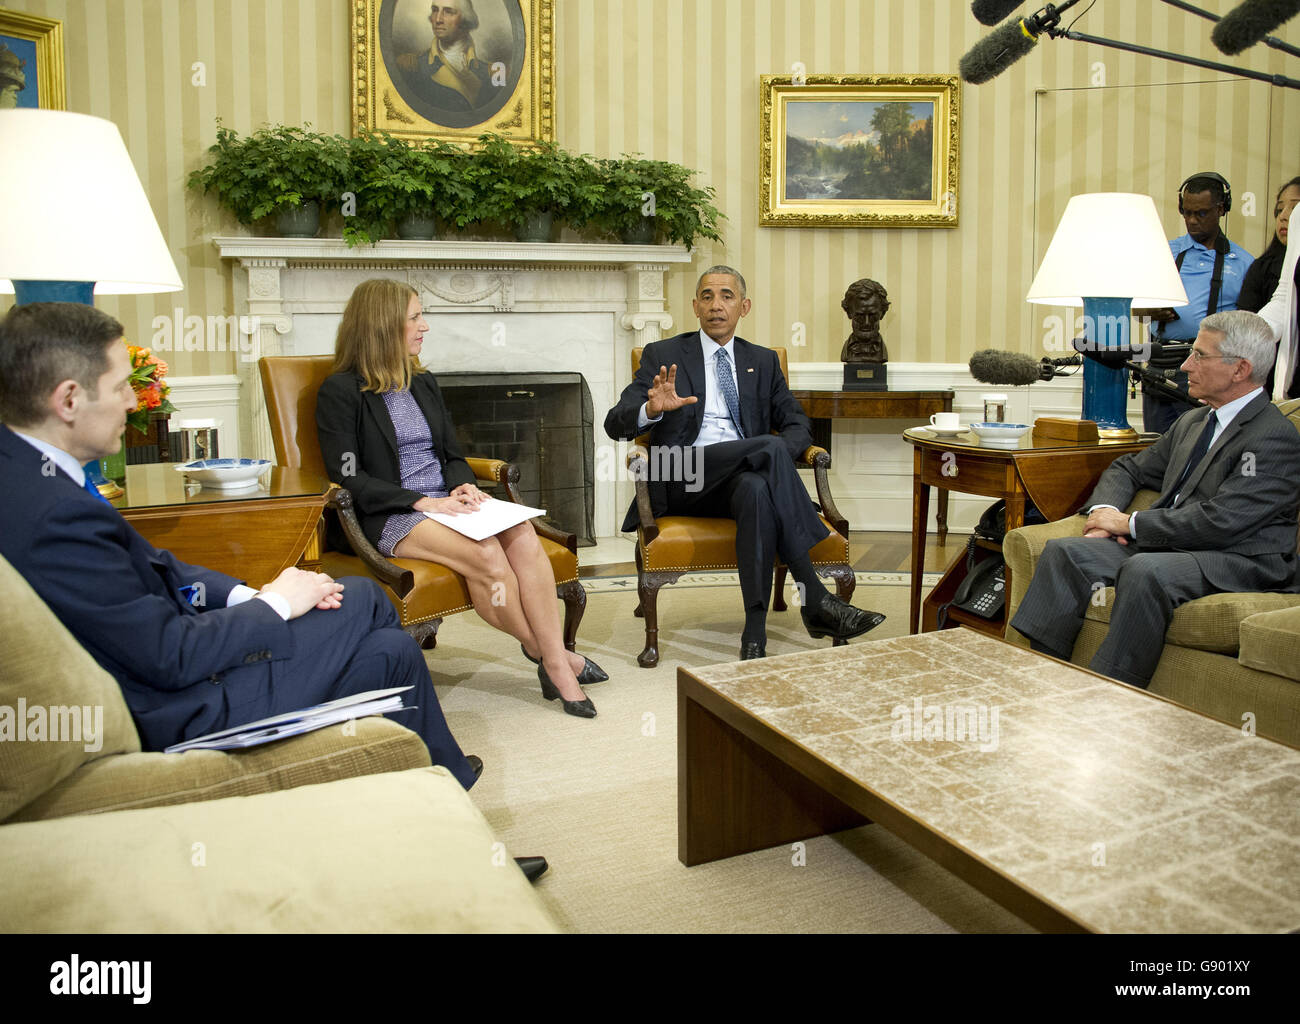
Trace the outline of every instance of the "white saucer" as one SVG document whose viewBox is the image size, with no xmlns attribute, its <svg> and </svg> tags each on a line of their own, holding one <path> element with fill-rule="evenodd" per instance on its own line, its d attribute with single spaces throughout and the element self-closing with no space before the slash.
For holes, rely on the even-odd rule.
<svg viewBox="0 0 1300 1024">
<path fill-rule="evenodd" d="M 964 427 L 953 430 L 942 429 L 932 426 L 927 426 L 923 428 L 929 431 L 938 437 L 955 437 L 969 432 L 969 428 Z"/>
</svg>

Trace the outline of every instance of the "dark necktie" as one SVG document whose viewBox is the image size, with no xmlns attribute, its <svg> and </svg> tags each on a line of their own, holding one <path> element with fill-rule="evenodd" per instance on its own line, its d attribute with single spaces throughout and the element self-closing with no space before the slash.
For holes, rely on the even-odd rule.
<svg viewBox="0 0 1300 1024">
<path fill-rule="evenodd" d="M 89 475 L 85 475 L 84 478 L 83 486 L 86 491 L 101 501 L 111 506 L 111 502 L 99 492 L 95 485 L 90 480 Z"/>
<path fill-rule="evenodd" d="M 1207 416 L 1202 432 L 1185 465 L 1175 485 L 1151 507 L 1162 508 L 1172 506 L 1187 479 L 1208 451 L 1217 425 L 1216 411 L 1211 410 Z"/>
<path fill-rule="evenodd" d="M 741 422 L 739 400 L 735 382 L 731 370 L 731 361 L 725 348 L 719 347 L 715 361 L 716 374 L 719 387 L 724 399 L 731 417 L 741 438 L 746 436 Z"/>
</svg>

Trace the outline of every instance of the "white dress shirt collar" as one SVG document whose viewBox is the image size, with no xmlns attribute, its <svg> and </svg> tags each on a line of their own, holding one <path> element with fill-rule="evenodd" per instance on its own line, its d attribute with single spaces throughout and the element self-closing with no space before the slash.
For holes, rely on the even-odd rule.
<svg viewBox="0 0 1300 1024">
<path fill-rule="evenodd" d="M 725 349 L 732 364 L 734 373 L 735 363 L 735 338 L 734 333 L 724 346 L 720 346 L 701 329 L 699 335 L 703 355 L 706 362 L 716 359 L 716 352 L 720 347 Z"/>
<path fill-rule="evenodd" d="M 1242 410 L 1262 392 L 1262 387 L 1257 387 L 1247 394 L 1220 407 L 1215 411 L 1217 426 L 1211 442 L 1217 440 L 1221 433 Z"/>
<path fill-rule="evenodd" d="M 13 433 L 53 460 L 77 485 L 84 488 L 86 477 L 83 468 L 71 454 L 39 438 L 27 434 L 10 426 Z"/>
</svg>

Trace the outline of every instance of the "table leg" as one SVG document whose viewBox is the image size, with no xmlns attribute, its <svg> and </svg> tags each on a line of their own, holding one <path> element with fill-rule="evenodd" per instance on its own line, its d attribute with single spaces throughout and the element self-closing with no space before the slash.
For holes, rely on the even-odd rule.
<svg viewBox="0 0 1300 1024">
<path fill-rule="evenodd" d="M 680 691 L 679 681 L 678 708 L 678 807 L 679 861 L 689 866 L 794 842 L 870 823 L 867 819 Z"/>
<path fill-rule="evenodd" d="M 947 524 L 947 518 L 949 495 L 947 490 L 939 489 L 937 496 L 936 516 L 938 537 L 941 544 L 945 543 L 948 531 Z"/>
<path fill-rule="evenodd" d="M 914 472 L 913 507 L 909 630 L 910 634 L 916 634 L 919 630 L 922 577 L 924 566 L 925 545 L 928 523 L 929 485 L 922 483 L 922 451 L 918 446 L 914 451 Z"/>
</svg>

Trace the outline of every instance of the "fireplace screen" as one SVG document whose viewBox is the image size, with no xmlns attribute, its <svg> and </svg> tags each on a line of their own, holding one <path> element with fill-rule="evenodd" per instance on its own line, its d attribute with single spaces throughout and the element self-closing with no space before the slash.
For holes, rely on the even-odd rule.
<svg viewBox="0 0 1300 1024">
<path fill-rule="evenodd" d="M 575 533 L 581 546 L 594 545 L 593 407 L 590 392 L 581 373 L 439 373 L 436 377 L 457 430 L 458 440 L 464 454 L 509 461 L 520 469 L 519 492 L 524 502 L 547 510 L 548 518 L 563 531 Z"/>
</svg>

